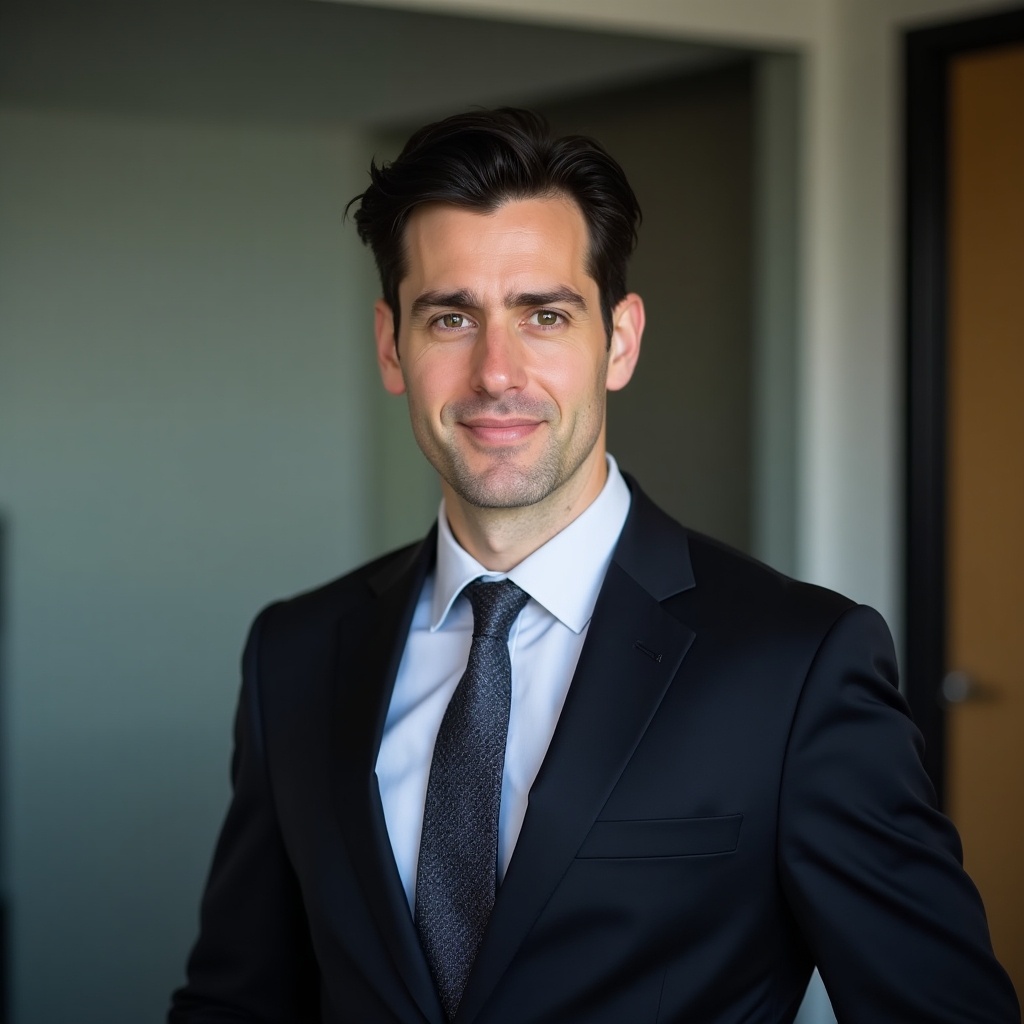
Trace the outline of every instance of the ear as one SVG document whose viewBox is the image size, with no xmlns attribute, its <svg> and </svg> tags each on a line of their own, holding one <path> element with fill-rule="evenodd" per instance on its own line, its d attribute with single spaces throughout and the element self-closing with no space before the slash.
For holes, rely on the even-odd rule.
<svg viewBox="0 0 1024 1024">
<path fill-rule="evenodd" d="M 390 306 L 382 299 L 378 299 L 374 305 L 377 359 L 384 388 L 392 395 L 401 395 L 405 390 L 405 384 L 398 355 L 397 342 L 394 329 L 394 317 Z"/>
<path fill-rule="evenodd" d="M 630 293 L 625 296 L 612 311 L 612 329 L 606 387 L 613 391 L 622 389 L 632 377 L 639 355 L 642 336 L 645 324 L 645 313 L 643 301 L 638 294 Z"/>
</svg>

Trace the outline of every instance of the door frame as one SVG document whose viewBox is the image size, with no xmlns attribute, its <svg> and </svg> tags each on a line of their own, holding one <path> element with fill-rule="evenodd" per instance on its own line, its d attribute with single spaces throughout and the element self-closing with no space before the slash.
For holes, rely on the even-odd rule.
<svg viewBox="0 0 1024 1024">
<path fill-rule="evenodd" d="M 905 99 L 904 122 L 905 185 L 905 220 L 906 457 L 904 602 L 906 631 L 905 660 L 906 697 L 926 743 L 924 762 L 943 808 L 946 800 L 946 711 L 938 692 L 947 667 L 947 577 L 946 536 L 947 477 L 948 197 L 948 97 L 950 66 L 955 57 L 971 51 L 1024 41 L 1024 8 L 1020 8 L 985 17 L 906 32 L 904 39 Z"/>
</svg>

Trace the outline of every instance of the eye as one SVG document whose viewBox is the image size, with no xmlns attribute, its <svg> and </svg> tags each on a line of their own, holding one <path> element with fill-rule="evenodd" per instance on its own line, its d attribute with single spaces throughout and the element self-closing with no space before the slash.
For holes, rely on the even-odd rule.
<svg viewBox="0 0 1024 1024">
<path fill-rule="evenodd" d="M 563 314 L 550 310 L 538 310 L 531 315 L 529 322 L 537 326 L 544 327 L 554 327 L 559 325 L 565 321 Z"/>
<path fill-rule="evenodd" d="M 471 325 L 471 321 L 466 315 L 459 313 L 446 313 L 439 316 L 436 322 L 443 328 L 447 330 L 461 330 Z"/>
</svg>

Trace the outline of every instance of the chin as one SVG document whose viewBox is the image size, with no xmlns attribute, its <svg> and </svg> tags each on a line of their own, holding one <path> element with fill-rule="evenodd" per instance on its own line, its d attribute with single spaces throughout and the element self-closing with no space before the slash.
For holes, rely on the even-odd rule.
<svg viewBox="0 0 1024 1024">
<path fill-rule="evenodd" d="M 562 482 L 557 476 L 545 471 L 540 467 L 524 468 L 503 466 L 478 474 L 469 473 L 463 466 L 444 475 L 448 484 L 462 500 L 475 507 L 500 509 L 521 508 L 535 505 L 547 498 Z"/>
</svg>

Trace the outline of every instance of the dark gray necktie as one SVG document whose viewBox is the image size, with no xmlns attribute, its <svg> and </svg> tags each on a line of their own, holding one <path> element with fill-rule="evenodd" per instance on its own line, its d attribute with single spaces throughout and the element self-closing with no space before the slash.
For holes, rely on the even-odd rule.
<svg viewBox="0 0 1024 1024">
<path fill-rule="evenodd" d="M 474 610 L 474 630 L 467 667 L 445 711 L 435 744 L 428 782 L 417 876 L 415 915 L 420 938 L 447 1017 L 453 1020 L 492 909 L 496 892 L 498 820 L 511 691 L 511 669 L 508 648 L 509 629 L 529 597 L 509 580 L 490 584 L 478 579 L 464 588 Z"/>
</svg>

